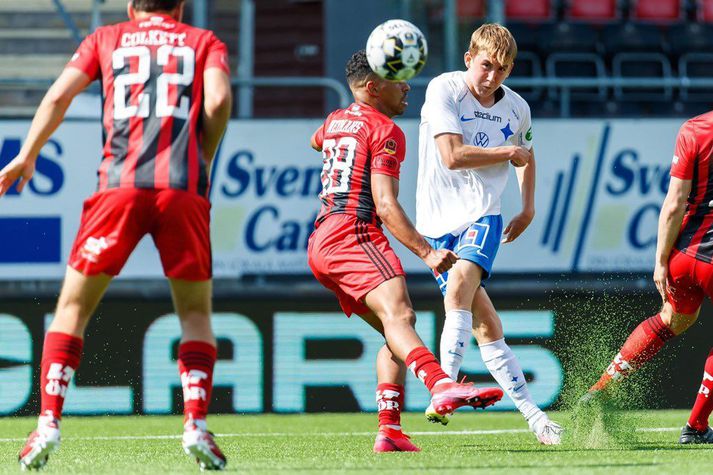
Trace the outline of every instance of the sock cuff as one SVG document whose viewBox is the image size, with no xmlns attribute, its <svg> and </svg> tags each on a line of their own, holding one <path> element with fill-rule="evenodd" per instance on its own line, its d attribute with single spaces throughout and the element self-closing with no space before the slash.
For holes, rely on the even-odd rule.
<svg viewBox="0 0 713 475">
<path fill-rule="evenodd" d="M 178 354 L 179 358 L 183 355 L 190 353 L 197 353 L 209 356 L 213 359 L 216 359 L 217 355 L 217 348 L 213 345 L 207 342 L 203 341 L 195 340 L 190 340 L 192 341 L 187 341 L 180 344 L 178 350 Z"/>
<path fill-rule="evenodd" d="M 431 354 L 430 350 L 424 346 L 420 346 L 413 349 L 407 356 L 405 362 L 406 366 L 409 367 L 418 359 Z"/>
<path fill-rule="evenodd" d="M 667 325 L 663 321 L 660 313 L 653 316 L 646 320 L 646 321 L 649 326 L 650 330 L 654 333 L 664 342 L 671 340 L 675 335 Z"/>
<path fill-rule="evenodd" d="M 60 332 L 47 332 L 43 344 L 43 354 L 42 358 L 43 362 L 47 358 L 54 358 L 57 352 L 66 354 L 71 359 L 68 362 L 75 370 L 78 365 L 80 360 L 83 347 L 83 339 L 75 336 Z"/>
<path fill-rule="evenodd" d="M 402 395 L 404 391 L 404 385 L 392 383 L 379 383 L 377 386 L 377 391 L 381 391 L 388 390 L 395 391 L 399 392 L 400 395 Z"/>
<path fill-rule="evenodd" d="M 472 327 L 473 315 L 471 311 L 459 309 L 454 309 L 446 312 L 444 326 L 446 326 L 460 330 L 468 331 L 468 332 L 472 331 Z"/>
</svg>

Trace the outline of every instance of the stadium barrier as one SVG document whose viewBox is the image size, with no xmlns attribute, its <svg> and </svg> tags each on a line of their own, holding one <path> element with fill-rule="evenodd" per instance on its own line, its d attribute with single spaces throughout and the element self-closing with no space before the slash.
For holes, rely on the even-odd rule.
<svg viewBox="0 0 713 475">
<path fill-rule="evenodd" d="M 284 299 L 275 294 L 272 298 L 216 299 L 214 325 L 219 344 L 212 411 L 221 413 L 264 412 L 375 411 L 375 356 L 383 341 L 378 334 L 356 317 L 349 319 L 340 313 L 334 297 Z M 507 339 L 522 364 L 534 399 L 544 407 L 564 407 L 596 379 L 634 324 L 655 310 L 656 296 L 650 293 L 607 295 L 584 292 L 571 294 L 554 291 L 538 297 L 524 297 L 516 293 L 493 297 L 502 317 Z M 164 414 L 181 412 L 180 382 L 175 362 L 180 333 L 177 318 L 172 314 L 170 298 L 152 299 L 138 297 L 129 299 L 109 298 L 102 304 L 89 327 L 85 342 L 84 359 L 69 390 L 65 407 L 68 414 Z M 4 299 L 0 322 L 0 415 L 29 415 L 38 411 L 39 369 L 43 333 L 51 318 L 54 299 Z M 688 407 L 696 395 L 709 343 L 710 321 L 703 321 L 698 328 L 667 346 L 653 364 L 627 382 L 633 407 Z M 428 346 L 435 349 L 442 322 L 442 304 L 433 293 L 430 298 L 415 298 L 418 315 L 417 329 Z M 471 340 L 462 371 L 479 384 L 493 384 L 483 365 L 475 341 Z M 428 395 L 419 381 L 408 375 L 406 410 L 423 410 L 428 403 Z M 512 410 L 514 404 L 506 397 L 495 409 Z M 708 320 L 709 308 L 701 318 Z"/>
</svg>

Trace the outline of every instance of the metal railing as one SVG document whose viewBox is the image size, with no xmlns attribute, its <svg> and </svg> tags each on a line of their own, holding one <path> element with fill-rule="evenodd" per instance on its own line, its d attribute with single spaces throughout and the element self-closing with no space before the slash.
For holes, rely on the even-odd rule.
<svg viewBox="0 0 713 475">
<path fill-rule="evenodd" d="M 603 78 L 578 78 L 556 77 L 524 78 L 510 78 L 504 83 L 517 91 L 517 88 L 545 88 L 554 89 L 559 91 L 558 101 L 560 106 L 560 117 L 570 117 L 572 97 L 572 90 L 599 88 L 628 88 L 635 89 L 658 88 L 695 89 L 710 89 L 713 93 L 713 79 L 702 79 L 679 76 L 680 77 L 660 78 L 643 77 L 639 78 L 630 77 L 624 78 L 609 77 Z M 425 87 L 432 78 L 418 77 L 409 82 L 410 86 Z"/>
</svg>

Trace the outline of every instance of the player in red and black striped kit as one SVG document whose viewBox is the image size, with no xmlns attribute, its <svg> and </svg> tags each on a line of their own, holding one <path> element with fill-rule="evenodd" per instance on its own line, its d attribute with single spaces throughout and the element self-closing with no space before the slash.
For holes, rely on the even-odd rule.
<svg viewBox="0 0 713 475">
<path fill-rule="evenodd" d="M 679 130 L 670 175 L 669 189 L 663 204 L 659 219 L 654 281 L 663 301 L 662 311 L 643 322 L 633 331 L 600 379 L 583 399 L 587 401 L 604 391 L 614 382 L 622 379 L 650 359 L 670 340 L 690 327 L 697 320 L 704 297 L 713 297 L 713 111 L 686 121 Z M 681 444 L 698 443 L 713 443 L 713 430 L 709 425 L 708 419 L 713 409 L 713 349 L 705 362 L 704 375 L 689 421 L 683 429 L 679 440 Z"/>
<path fill-rule="evenodd" d="M 337 295 L 340 305 L 347 316 L 356 313 L 385 337 L 386 343 L 377 355 L 377 403 L 379 414 L 379 429 L 374 448 L 375 452 L 420 451 L 401 430 L 400 414 L 404 401 L 404 384 L 407 366 L 431 391 L 433 407 L 443 415 L 465 405 L 484 407 L 498 401 L 504 393 L 498 388 L 477 389 L 471 384 L 457 384 L 444 373 L 435 357 L 426 347 L 415 331 L 415 316 L 406 288 L 403 269 L 381 228 L 382 222 L 396 238 L 424 261 L 433 271 L 446 272 L 456 260 L 455 254 L 446 250 L 434 250 L 414 228 L 397 200 L 400 166 L 405 157 L 405 136 L 391 118 L 403 113 L 407 105 L 406 98 L 409 87 L 405 82 L 389 82 L 372 73 L 363 50 L 354 54 L 347 64 L 346 76 L 355 101 L 350 107 L 333 112 L 311 138 L 311 145 L 323 155 L 321 209 L 308 245 L 309 265 L 318 281 Z"/>
<path fill-rule="evenodd" d="M 127 7 L 130 21 L 100 28 L 84 40 L 40 105 L 20 154 L 0 172 L 0 196 L 19 178 L 18 191 L 31 179 L 39 151 L 60 123 L 71 100 L 97 78 L 101 81 L 105 100 L 103 110 L 104 146 L 96 193 L 85 202 L 80 227 L 72 249 L 56 312 L 45 338 L 40 373 L 41 413 L 37 427 L 18 457 L 23 468 L 40 468 L 59 444 L 59 427 L 66 390 L 80 361 L 85 327 L 112 278 L 117 275 L 142 237 L 150 233 L 159 252 L 165 275 L 169 278 L 175 307 L 183 332 L 178 351 L 178 363 L 184 398 L 184 451 L 195 457 L 202 468 L 222 469 L 227 461 L 206 428 L 206 416 L 211 394 L 213 369 L 216 358 L 216 343 L 210 323 L 212 269 L 209 226 L 208 170 L 230 114 L 231 96 L 226 46 L 211 32 L 181 24 L 184 0 L 132 0 Z"/>
</svg>

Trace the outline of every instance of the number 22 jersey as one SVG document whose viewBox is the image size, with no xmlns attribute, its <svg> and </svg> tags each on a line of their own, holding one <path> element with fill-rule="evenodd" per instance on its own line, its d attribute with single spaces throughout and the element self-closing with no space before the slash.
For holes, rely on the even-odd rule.
<svg viewBox="0 0 713 475">
<path fill-rule="evenodd" d="M 103 159 L 98 171 L 98 192 L 113 188 L 181 189 L 207 197 L 208 179 L 202 148 L 203 72 L 210 68 L 219 68 L 229 74 L 227 48 L 211 31 L 195 28 L 176 21 L 168 15 L 153 14 L 148 18 L 101 27 L 83 41 L 67 66 L 81 70 L 93 80 L 101 79 L 104 99 L 103 112 Z"/>
<path fill-rule="evenodd" d="M 321 177 L 323 188 L 320 194 L 322 205 L 315 227 L 332 214 L 349 214 L 369 223 L 380 224 L 375 208 L 371 187 L 371 174 L 383 174 L 399 179 L 401 164 L 405 157 L 405 137 L 403 131 L 388 117 L 369 105 L 353 103 L 349 108 L 337 110 L 330 114 L 323 124 L 313 135 L 313 142 L 322 149 L 323 159 L 323 167 Z"/>
</svg>

